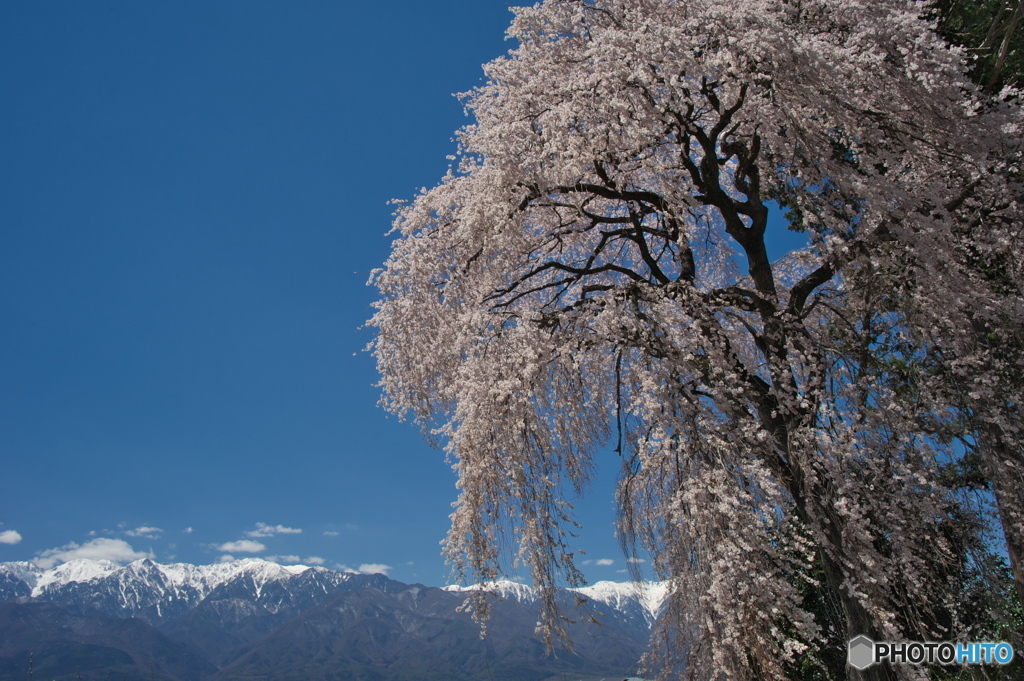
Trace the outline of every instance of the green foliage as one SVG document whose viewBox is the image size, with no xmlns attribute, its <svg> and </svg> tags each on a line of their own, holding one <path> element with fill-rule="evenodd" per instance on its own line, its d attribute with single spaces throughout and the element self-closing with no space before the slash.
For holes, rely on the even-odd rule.
<svg viewBox="0 0 1024 681">
<path fill-rule="evenodd" d="M 1024 86 L 1024 24 L 1021 19 L 1021 0 L 938 0 L 932 5 L 938 22 L 938 31 L 948 42 L 966 49 L 974 64 L 971 74 L 975 81 L 990 90 L 996 90 L 1005 85 L 1020 87 Z"/>
<path fill-rule="evenodd" d="M 822 642 L 809 648 L 802 654 L 797 656 L 786 665 L 787 677 L 804 681 L 826 681 L 845 677 L 847 641 L 845 635 L 846 629 L 840 605 L 832 600 L 824 587 L 825 575 L 819 558 L 815 557 L 808 575 L 794 575 L 794 583 L 800 590 L 803 608 L 812 615 L 823 633 Z M 787 633 L 794 638 L 800 639 L 793 626 L 786 626 Z"/>
<path fill-rule="evenodd" d="M 966 586 L 973 606 L 971 613 L 973 621 L 969 623 L 975 641 L 1004 641 L 1012 644 L 1015 652 L 1013 661 L 1007 665 L 962 666 L 958 665 L 943 666 L 935 665 L 929 668 L 929 678 L 935 681 L 975 681 L 981 679 L 996 681 L 1024 681 L 1024 657 L 1021 653 L 1024 621 L 1020 604 L 1021 600 L 1016 594 L 1012 576 L 1002 557 L 990 554 L 985 556 L 978 567 L 980 572 L 986 574 L 986 579 L 975 579 Z"/>
</svg>

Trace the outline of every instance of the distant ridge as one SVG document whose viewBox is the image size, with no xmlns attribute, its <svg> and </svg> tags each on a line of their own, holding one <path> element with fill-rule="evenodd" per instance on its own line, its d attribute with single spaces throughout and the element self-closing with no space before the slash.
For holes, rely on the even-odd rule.
<svg viewBox="0 0 1024 681">
<path fill-rule="evenodd" d="M 533 632 L 538 615 L 534 588 L 514 582 L 440 588 L 405 584 L 384 576 L 347 573 L 316 566 L 282 565 L 254 558 L 202 566 L 181 563 L 161 564 L 145 558 L 123 566 L 105 561 L 75 560 L 46 570 L 27 562 L 0 563 L 0 681 L 24 680 L 28 653 L 32 652 L 40 678 L 75 681 L 80 667 L 83 681 L 117 678 L 127 681 L 237 681 L 259 679 L 316 681 L 337 678 L 371 681 L 417 681 L 434 678 L 470 681 L 489 677 L 509 681 L 543 681 L 548 678 L 591 679 L 633 676 L 665 596 L 663 584 L 601 582 L 560 595 L 572 623 L 569 628 L 576 649 L 548 655 Z M 488 639 L 479 639 L 479 627 L 461 607 L 468 592 L 485 588 L 496 595 Z M 574 616 L 578 594 L 590 601 Z"/>
<path fill-rule="evenodd" d="M 250 586 L 253 596 L 258 600 L 268 585 L 293 579 L 311 570 L 327 590 L 347 581 L 352 575 L 318 567 L 302 566 L 285 566 L 258 559 L 248 559 L 202 566 L 181 563 L 159 564 L 147 558 L 122 566 L 106 561 L 77 559 L 49 569 L 39 568 L 30 563 L 0 563 L 0 601 L 24 596 L 71 605 L 89 606 L 114 617 L 139 617 L 153 623 L 178 615 L 197 605 L 210 594 L 225 585 L 240 581 Z"/>
<path fill-rule="evenodd" d="M 143 581 L 152 581 L 156 576 L 164 584 L 176 590 L 193 590 L 204 595 L 214 588 L 243 574 L 247 574 L 263 583 L 293 576 L 314 568 L 302 565 L 286 566 L 259 559 L 245 559 L 208 565 L 195 565 L 183 563 L 160 564 L 148 559 L 142 559 L 123 566 L 104 560 L 76 559 L 48 569 L 41 568 L 29 562 L 16 562 L 0 563 L 0 577 L 5 575 L 20 579 L 31 586 L 33 597 L 38 597 L 52 590 L 64 587 L 71 583 L 89 583 L 115 576 L 122 582 L 132 581 L 131 577 L 141 577 Z M 336 572 L 321 568 L 317 568 L 329 572 Z"/>
<path fill-rule="evenodd" d="M 599 581 L 589 586 L 576 588 L 568 588 L 564 591 L 582 595 L 591 602 L 600 603 L 620 612 L 632 611 L 639 607 L 643 612 L 648 626 L 652 626 L 660 614 L 667 592 L 667 585 L 659 582 L 625 582 Z M 466 586 L 453 585 L 442 587 L 447 591 L 455 593 L 482 590 L 490 592 L 502 599 L 514 600 L 525 603 L 534 603 L 537 599 L 535 589 L 528 585 L 508 580 L 501 580 L 481 585 L 477 584 Z"/>
</svg>

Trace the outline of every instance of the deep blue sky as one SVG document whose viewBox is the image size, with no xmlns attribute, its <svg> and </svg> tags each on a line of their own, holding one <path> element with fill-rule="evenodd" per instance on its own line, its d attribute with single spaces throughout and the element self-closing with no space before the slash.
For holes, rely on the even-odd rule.
<svg viewBox="0 0 1024 681">
<path fill-rule="evenodd" d="M 438 585 L 448 576 L 438 549 L 456 492 L 450 467 L 413 430 L 378 409 L 372 358 L 360 351 L 371 338 L 358 328 L 371 313 L 367 273 L 388 256 L 391 198 L 406 198 L 441 179 L 454 130 L 468 121 L 453 94 L 482 82 L 481 65 L 512 47 L 503 37 L 511 17 L 506 0 L 401 0 L 381 3 L 217 1 L 187 2 L 11 2 L 0 3 L 0 458 L 0 561 L 97 555 L 129 559 L 128 549 L 164 560 L 210 563 L 230 555 L 321 557 L 327 566 L 389 565 L 395 578 Z M 611 532 L 611 495 L 605 488 L 584 509 L 589 557 L 616 562 L 587 568 L 590 579 L 617 578 L 624 565 Z M 225 543 L 246 539 L 266 546 L 256 553 L 219 550 Z M 248 538 L 259 522 L 303 531 Z"/>
<path fill-rule="evenodd" d="M 376 3 L 235 0 L 148 2 L 10 0 L 0 4 L 0 535 L 0 561 L 34 559 L 48 565 L 78 556 L 212 563 L 230 554 L 371 570 L 384 565 L 395 579 L 441 585 L 449 575 L 438 550 L 456 494 L 453 475 L 442 454 L 426 446 L 416 430 L 379 410 L 372 357 L 362 351 L 371 336 L 361 329 L 375 294 L 364 282 L 388 256 L 392 198 L 408 198 L 441 178 L 454 151 L 453 132 L 467 121 L 455 94 L 482 82 L 481 64 L 511 49 L 503 34 L 511 18 L 506 0 L 398 0 Z M 626 567 L 613 534 L 612 479 L 617 462 L 610 453 L 604 476 L 579 508 L 588 579 L 622 579 Z"/>
</svg>

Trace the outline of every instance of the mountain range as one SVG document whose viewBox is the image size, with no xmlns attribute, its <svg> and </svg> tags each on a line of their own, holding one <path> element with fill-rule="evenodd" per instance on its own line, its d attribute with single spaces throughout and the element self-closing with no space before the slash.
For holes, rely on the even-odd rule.
<svg viewBox="0 0 1024 681">
<path fill-rule="evenodd" d="M 549 652 L 534 632 L 538 616 L 537 596 L 531 587 L 509 581 L 487 585 L 494 597 L 486 638 L 463 606 L 469 591 L 481 587 L 433 587 L 399 582 L 382 575 L 350 574 L 320 567 L 285 566 L 255 558 L 213 565 L 161 564 L 145 559 L 123 566 L 104 561 L 75 560 L 47 570 L 26 562 L 0 563 L 0 681 L 34 678 L 67 681 L 253 681 L 258 680 L 352 681 L 460 680 L 529 681 L 623 678 L 635 674 L 665 594 L 662 585 L 607 582 L 560 592 L 573 649 Z"/>
</svg>

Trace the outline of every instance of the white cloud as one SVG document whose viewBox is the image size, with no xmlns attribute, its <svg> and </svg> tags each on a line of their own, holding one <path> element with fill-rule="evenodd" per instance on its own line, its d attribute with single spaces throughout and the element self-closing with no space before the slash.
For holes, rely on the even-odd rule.
<svg viewBox="0 0 1024 681">
<path fill-rule="evenodd" d="M 581 565 L 587 566 L 591 565 L 602 566 L 611 566 L 616 562 L 612 559 L 608 559 L 606 558 L 604 559 L 590 560 L 590 559 L 583 561 Z"/>
<path fill-rule="evenodd" d="M 228 542 L 216 547 L 220 552 L 258 553 L 264 551 L 267 547 L 260 542 L 248 540 L 238 540 L 240 541 Z"/>
<path fill-rule="evenodd" d="M 193 533 L 194 532 L 194 528 L 190 526 L 183 530 L 184 533 L 189 534 Z"/>
<path fill-rule="evenodd" d="M 326 562 L 323 558 L 316 556 L 309 556 L 303 559 L 298 555 L 273 555 L 264 557 L 266 560 L 280 564 L 297 564 L 301 563 L 307 565 L 322 565 Z M 351 571 L 351 570 L 345 567 L 345 571 Z"/>
<path fill-rule="evenodd" d="M 235 556 L 228 554 L 224 554 L 220 557 L 219 562 L 224 563 L 231 562 L 235 560 Z"/>
<path fill-rule="evenodd" d="M 641 558 L 639 558 L 631 557 L 626 559 L 627 564 L 628 563 L 635 564 L 642 564 L 646 562 L 646 560 Z"/>
<path fill-rule="evenodd" d="M 246 532 L 246 536 L 254 538 L 260 538 L 269 537 L 278 534 L 297 534 L 302 533 L 302 529 L 298 528 L 292 528 L 279 525 L 272 526 L 264 523 L 258 522 L 256 525 L 256 530 Z"/>
<path fill-rule="evenodd" d="M 340 535 L 340 533 L 336 531 L 329 530 L 323 532 L 323 535 L 326 536 L 332 537 L 336 537 Z"/>
<path fill-rule="evenodd" d="M 387 575 L 389 570 L 393 569 L 392 567 L 384 564 L 361 564 L 358 569 L 358 572 L 365 574 L 375 574 L 379 573 Z"/>
<path fill-rule="evenodd" d="M 48 569 L 58 564 L 77 559 L 106 560 L 117 563 L 122 563 L 147 558 L 153 558 L 154 554 L 136 551 L 125 541 L 120 539 L 102 538 L 97 538 L 80 545 L 73 542 L 61 547 L 45 550 L 39 553 L 33 562 L 41 568 Z"/>
<path fill-rule="evenodd" d="M 339 563 L 335 563 L 335 568 L 342 572 L 354 574 L 358 574 L 358 571 L 344 564 Z"/>
<path fill-rule="evenodd" d="M 132 537 L 142 537 L 152 539 L 156 539 L 158 535 L 164 532 L 161 528 L 146 526 L 141 526 L 131 530 L 126 530 L 125 534 Z"/>
<path fill-rule="evenodd" d="M 12 545 L 20 543 L 22 540 L 20 533 L 14 530 L 7 530 L 0 533 L 0 544 L 7 544 Z"/>
</svg>

